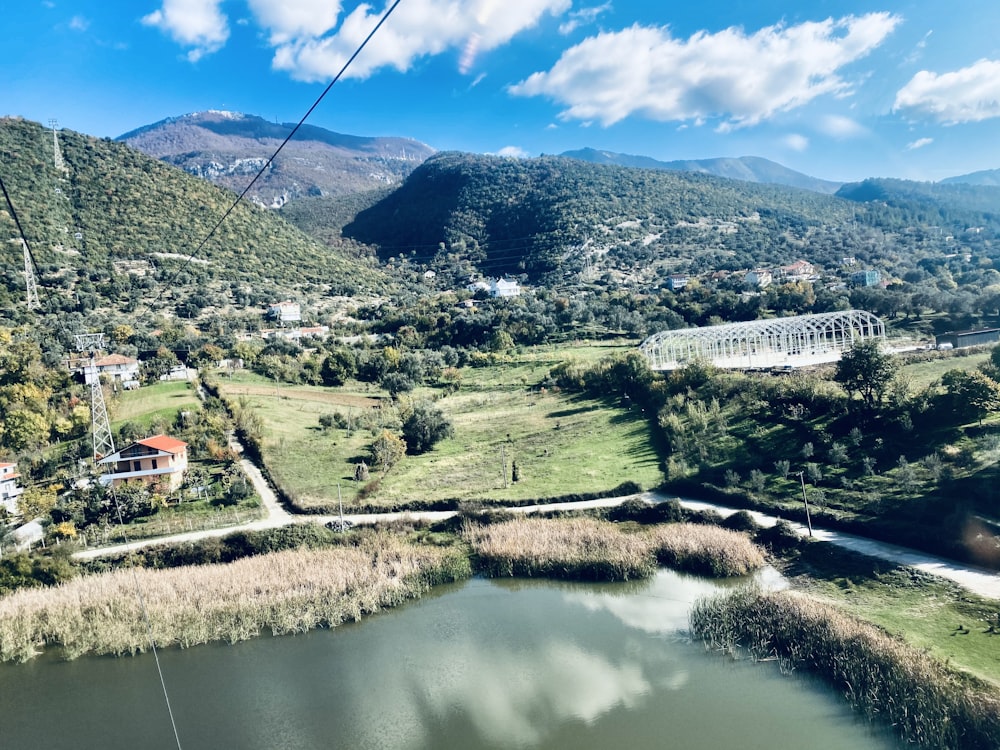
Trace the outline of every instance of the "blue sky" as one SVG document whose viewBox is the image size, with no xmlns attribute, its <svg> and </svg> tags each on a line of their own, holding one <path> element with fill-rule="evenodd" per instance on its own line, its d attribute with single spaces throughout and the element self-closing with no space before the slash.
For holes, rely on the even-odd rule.
<svg viewBox="0 0 1000 750">
<path fill-rule="evenodd" d="M 760 155 L 817 177 L 844 181 L 876 176 L 931 180 L 1000 166 L 1000 5 L 994 0 L 860 2 L 852 0 L 703 0 L 685 3 L 626 0 L 404 0 L 309 121 L 342 133 L 414 137 L 436 148 L 530 156 L 585 147 L 670 159 Z M 6 36 L 0 71 L 0 112 L 110 138 L 167 117 L 210 108 L 240 111 L 286 122 L 298 120 L 387 6 L 378 0 L 198 0 L 21 0 L 4 9 Z"/>
</svg>

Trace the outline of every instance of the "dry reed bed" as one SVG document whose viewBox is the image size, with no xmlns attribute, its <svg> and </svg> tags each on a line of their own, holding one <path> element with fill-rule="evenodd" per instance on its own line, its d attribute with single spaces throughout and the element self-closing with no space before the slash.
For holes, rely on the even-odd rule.
<svg viewBox="0 0 1000 750">
<path fill-rule="evenodd" d="M 212 641 L 238 642 L 268 631 L 278 634 L 301 632 L 318 627 L 331 627 L 418 596 L 432 584 L 470 575 L 468 558 L 456 550 L 411 546 L 386 534 L 364 539 L 359 546 L 287 551 L 241 559 L 227 564 L 158 570 L 134 569 L 148 610 L 152 635 L 157 646 L 178 645 L 184 647 Z M 82 577 L 53 588 L 22 590 L 0 600 L 0 661 L 26 661 L 47 646 L 60 646 L 68 659 L 87 653 L 122 655 L 145 651 L 148 641 L 132 570 L 118 570 L 109 573 Z"/>
<path fill-rule="evenodd" d="M 1000 745 L 1000 700 L 993 689 L 952 670 L 939 661 L 893 637 L 873 625 L 854 618 L 831 606 L 794 592 L 764 592 L 749 586 L 731 593 L 697 602 L 690 616 L 692 631 L 711 646 L 731 651 L 740 646 L 756 658 L 778 657 L 785 666 L 814 671 L 842 690 L 855 707 L 870 717 L 890 724 L 907 743 L 944 750 L 996 750 Z"/>
<path fill-rule="evenodd" d="M 559 519 L 525 517 L 483 526 L 467 524 L 462 532 L 478 557 L 478 568 L 491 577 L 520 576 L 535 576 L 589 580 L 625 580 L 652 576 L 659 562 L 687 571 L 720 576 L 744 575 L 765 565 L 763 554 L 744 534 L 716 527 L 693 524 L 670 524 L 629 533 L 614 524 L 587 518 Z"/>
</svg>

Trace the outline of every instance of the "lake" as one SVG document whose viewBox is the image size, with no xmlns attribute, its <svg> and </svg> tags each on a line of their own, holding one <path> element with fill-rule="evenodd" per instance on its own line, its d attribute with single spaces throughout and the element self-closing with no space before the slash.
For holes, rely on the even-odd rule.
<svg viewBox="0 0 1000 750">
<path fill-rule="evenodd" d="M 184 749 L 299 750 L 309 748 L 417 749 L 422 748 L 572 748 L 576 750 L 627 748 L 814 750 L 899 750 L 901 743 L 857 719 L 840 697 L 810 678 L 781 674 L 776 664 L 739 661 L 709 652 L 686 636 L 688 608 L 695 599 L 717 589 L 716 583 L 663 570 L 653 580 L 621 584 L 572 584 L 518 579 L 497 581 L 479 579 L 440 588 L 416 602 L 346 626 L 289 637 L 263 637 L 244 643 L 161 650 L 160 659 Z M 24 665 L 0 665 L 0 744 L 4 749 L 39 748 L 165 749 L 176 747 L 152 656 L 132 658 L 90 657 L 67 663 L 49 655 Z"/>
</svg>

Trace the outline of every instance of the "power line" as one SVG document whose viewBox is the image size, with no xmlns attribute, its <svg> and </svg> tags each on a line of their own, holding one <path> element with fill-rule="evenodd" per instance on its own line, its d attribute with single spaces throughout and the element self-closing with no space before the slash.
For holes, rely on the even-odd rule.
<svg viewBox="0 0 1000 750">
<path fill-rule="evenodd" d="M 169 279 L 150 307 L 156 305 L 166 291 L 170 289 L 182 270 L 197 258 L 208 242 L 268 168 L 285 146 L 294 136 L 336 83 L 340 80 L 349 67 L 396 8 L 402 0 L 395 0 L 391 6 L 387 9 L 373 28 L 314 102 L 245 188 L 238 196 L 182 265 Z"/>
<path fill-rule="evenodd" d="M 0 189 L 3 193 L 7 205 L 19 233 L 24 252 L 25 278 L 27 290 L 27 305 L 29 309 L 40 307 L 40 302 L 38 296 L 36 279 L 34 271 L 37 265 L 18 216 L 2 178 L 0 178 Z"/>
</svg>

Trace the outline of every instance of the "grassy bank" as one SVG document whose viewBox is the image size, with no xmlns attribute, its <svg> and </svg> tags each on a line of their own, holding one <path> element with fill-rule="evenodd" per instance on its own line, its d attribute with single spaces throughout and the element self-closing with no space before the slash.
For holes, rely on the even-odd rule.
<svg viewBox="0 0 1000 750">
<path fill-rule="evenodd" d="M 943 663 L 889 635 L 877 627 L 850 616 L 836 608 L 806 596 L 790 592 L 766 593 L 749 587 L 697 603 L 690 616 L 693 633 L 713 647 L 723 649 L 746 648 L 755 658 L 779 657 L 789 668 L 812 670 L 840 689 L 859 710 L 892 726 L 906 742 L 941 750 L 993 750 L 1000 745 L 1000 700 L 991 688 L 951 669 Z"/>
<path fill-rule="evenodd" d="M 191 566 L 162 570 L 122 570 L 82 577 L 53 588 L 22 590 L 0 600 L 0 661 L 25 661 L 46 647 L 59 647 L 68 659 L 87 653 L 128 654 L 144 651 L 149 645 L 135 586 L 141 587 L 148 611 L 152 636 L 158 646 L 178 645 L 185 647 L 212 641 L 238 642 L 268 632 L 283 634 L 336 626 L 420 595 L 432 584 L 470 575 L 467 557 L 453 549 L 410 545 L 386 533 L 361 537 L 358 546 L 311 550 L 296 550 L 246 558 L 222 565 Z"/>
<path fill-rule="evenodd" d="M 462 533 L 477 555 L 477 568 L 492 577 L 524 576 L 590 580 L 626 580 L 651 576 L 656 571 L 658 560 L 679 570 L 719 576 L 745 575 L 765 565 L 763 555 L 746 535 L 717 527 L 688 524 L 670 524 L 626 532 L 618 525 L 587 518 L 556 519 L 536 518 L 518 518 L 488 525 L 467 524 Z"/>
</svg>

